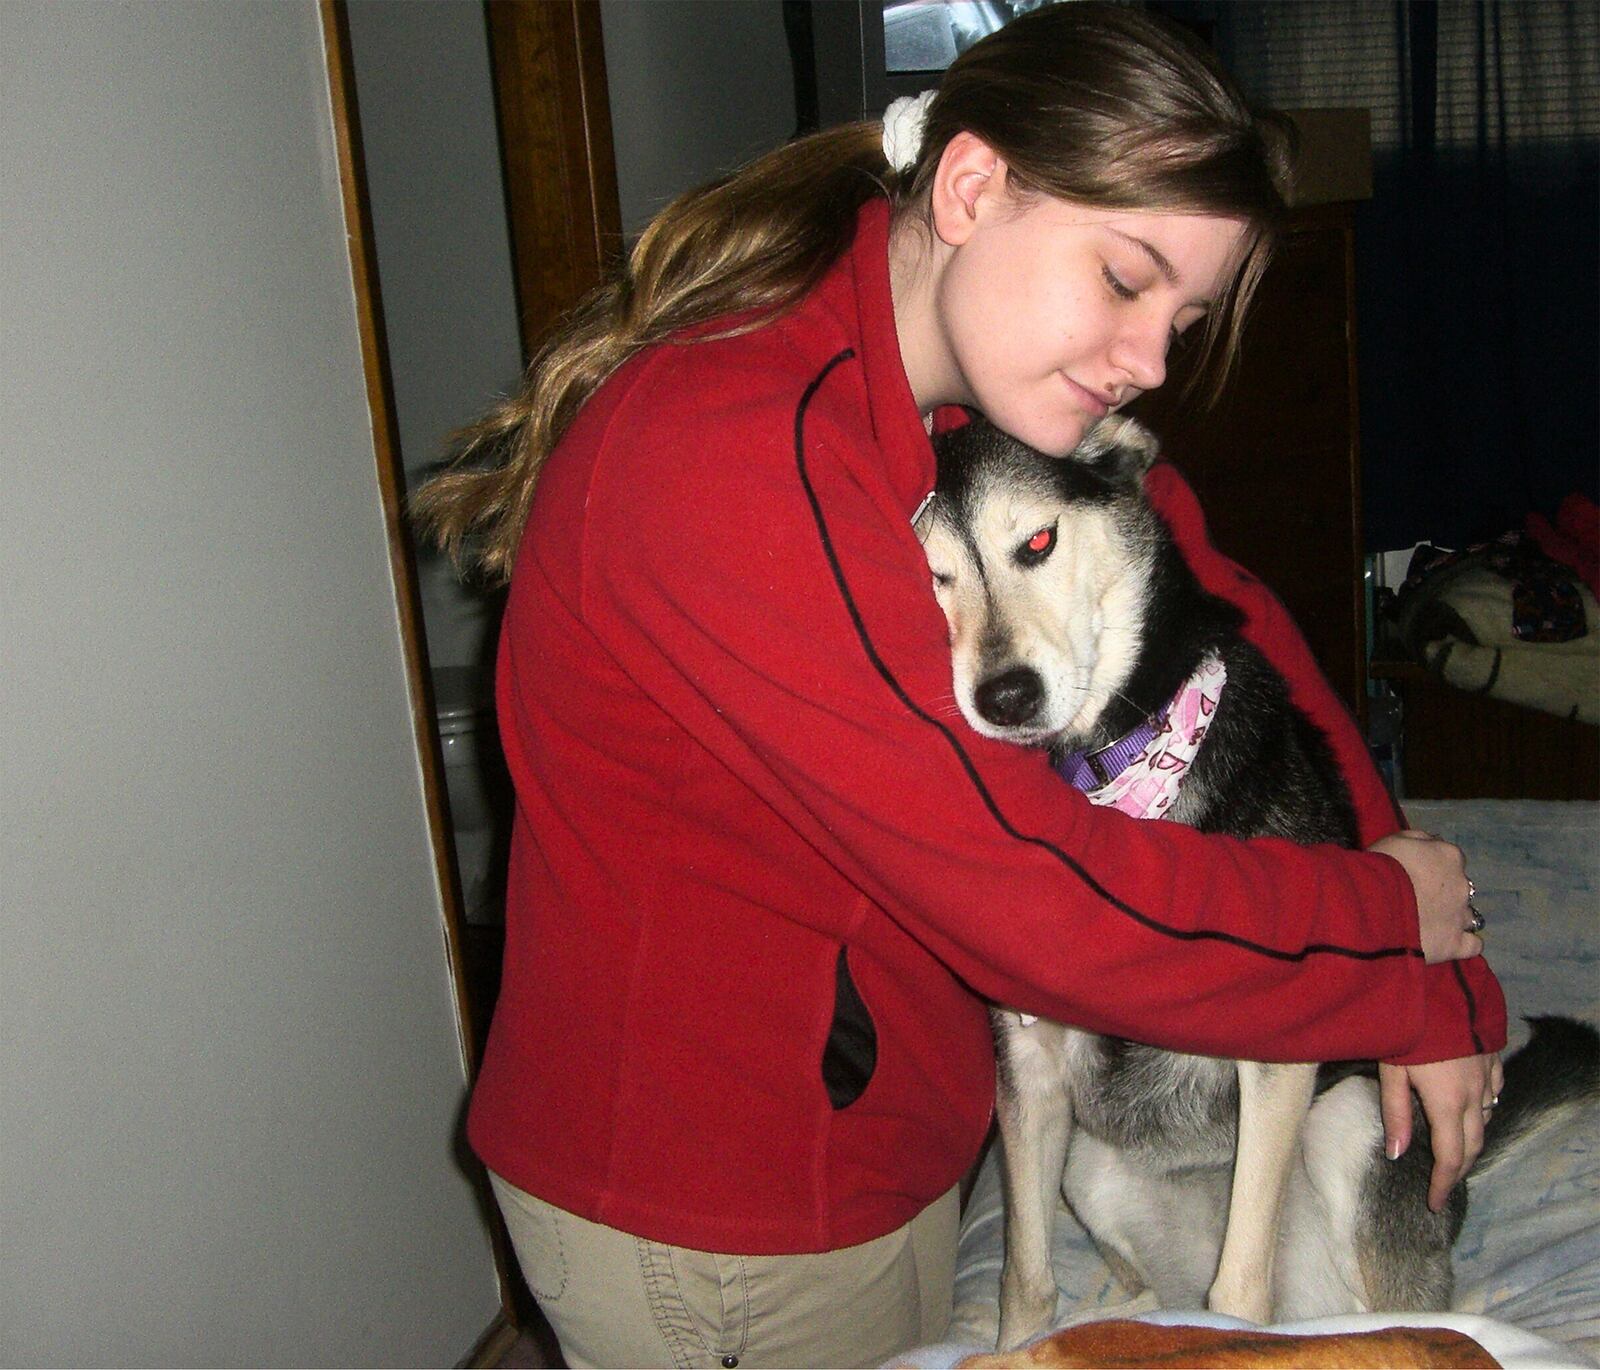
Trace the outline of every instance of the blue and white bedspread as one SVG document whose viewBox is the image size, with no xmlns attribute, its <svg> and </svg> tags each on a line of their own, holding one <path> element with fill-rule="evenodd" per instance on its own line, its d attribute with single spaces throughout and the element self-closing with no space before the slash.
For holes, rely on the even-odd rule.
<svg viewBox="0 0 1600 1370">
<path fill-rule="evenodd" d="M 1600 1366 L 1600 1105 L 1471 1183 L 1469 1215 L 1454 1254 L 1457 1292 L 1451 1313 L 1405 1316 L 1376 1314 L 1324 1319 L 1271 1329 L 1300 1332 L 1349 1331 L 1404 1324 L 1453 1327 L 1473 1337 L 1506 1366 Z M 1411 826 L 1449 838 L 1463 848 L 1487 925 L 1488 954 L 1506 993 L 1511 1020 L 1510 1051 L 1527 1039 L 1523 1017 L 1559 1013 L 1600 1022 L 1600 806 L 1589 802 L 1415 801 L 1405 804 Z M 921 1367 L 952 1366 L 963 1354 L 994 1348 L 1003 1240 L 999 1168 L 992 1150 L 965 1211 L 957 1259 L 956 1304 L 947 1344 L 922 1349 L 899 1361 Z M 1086 1236 L 1063 1206 L 1058 1216 L 1053 1255 L 1060 1295 L 1060 1326 L 1107 1317 L 1148 1317 L 1153 1321 L 1236 1326 L 1204 1312 L 1158 1313 L 1149 1294 L 1130 1299 L 1112 1277 Z"/>
</svg>

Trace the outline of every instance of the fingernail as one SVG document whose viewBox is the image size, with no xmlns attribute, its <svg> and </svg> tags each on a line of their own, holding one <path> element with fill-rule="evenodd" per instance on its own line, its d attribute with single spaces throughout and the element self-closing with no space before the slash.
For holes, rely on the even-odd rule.
<svg viewBox="0 0 1600 1370">
<path fill-rule="evenodd" d="M 1388 1159 L 1392 1161 L 1397 1160 L 1401 1153 L 1401 1148 L 1398 1139 L 1392 1138 L 1388 1138 L 1386 1142 L 1385 1152 Z"/>
</svg>

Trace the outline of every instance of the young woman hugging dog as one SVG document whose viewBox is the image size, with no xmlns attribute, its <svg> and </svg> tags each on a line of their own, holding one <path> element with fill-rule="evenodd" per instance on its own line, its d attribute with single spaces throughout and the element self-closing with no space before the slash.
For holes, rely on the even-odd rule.
<svg viewBox="0 0 1600 1370">
<path fill-rule="evenodd" d="M 622 273 L 585 303 L 535 357 L 522 388 L 469 430 L 456 463 L 418 493 L 422 524 L 480 574 L 510 586 L 498 656 L 497 711 L 516 797 L 502 990 L 469 1114 L 469 1140 L 490 1170 L 521 1264 L 572 1365 L 868 1365 L 942 1334 L 950 1308 L 959 1187 L 990 1127 L 995 1081 L 987 1002 L 1172 1050 L 1266 1061 L 1381 1060 L 1389 1150 L 1408 1145 L 1414 1090 L 1432 1125 L 1435 1206 L 1472 1163 L 1497 1085 L 1505 1006 L 1475 933 L 1462 853 L 1402 826 L 1357 733 L 1277 601 L 1209 546 L 1193 495 L 1169 466 L 1157 465 L 1146 486 L 1199 581 L 1243 611 L 1246 631 L 1329 740 L 1354 797 L 1364 851 L 1226 838 L 1093 806 L 1052 772 L 1044 753 L 977 736 L 953 708 L 947 630 L 911 520 L 935 482 L 929 428 L 967 406 L 1035 449 L 1064 456 L 1094 421 L 1163 383 L 1168 350 L 1180 335 L 1222 376 L 1283 211 L 1289 139 L 1250 109 L 1201 44 L 1141 11 L 1086 0 L 1027 13 L 963 53 L 924 101 L 796 141 L 667 207 L 641 237 Z"/>
</svg>

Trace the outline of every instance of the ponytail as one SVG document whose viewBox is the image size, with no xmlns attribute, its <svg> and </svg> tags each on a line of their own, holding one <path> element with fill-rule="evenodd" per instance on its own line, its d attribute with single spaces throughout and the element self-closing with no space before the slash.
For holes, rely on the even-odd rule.
<svg viewBox="0 0 1600 1370">
<path fill-rule="evenodd" d="M 492 585 L 508 582 L 541 467 L 586 400 L 636 352 L 688 329 L 722 321 L 711 337 L 735 336 L 770 321 L 798 303 L 848 248 L 862 204 L 888 193 L 889 174 L 877 122 L 839 126 L 785 145 L 729 176 L 677 198 L 658 215 L 641 236 L 622 275 L 591 292 L 561 323 L 532 359 L 520 389 L 454 436 L 452 462 L 417 491 L 409 506 L 420 531 L 444 548 L 456 565 Z"/>
</svg>

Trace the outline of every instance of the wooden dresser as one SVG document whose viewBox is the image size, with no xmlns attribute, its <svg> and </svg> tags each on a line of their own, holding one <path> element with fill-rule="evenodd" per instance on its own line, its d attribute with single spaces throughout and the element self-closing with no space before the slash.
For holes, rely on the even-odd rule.
<svg viewBox="0 0 1600 1370">
<path fill-rule="evenodd" d="M 1370 672 L 1399 698 L 1403 723 L 1401 763 L 1405 798 L 1480 798 L 1560 800 L 1600 800 L 1600 727 L 1454 688 L 1414 661 L 1375 659 Z"/>
</svg>

